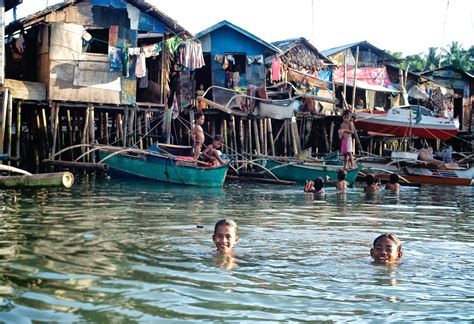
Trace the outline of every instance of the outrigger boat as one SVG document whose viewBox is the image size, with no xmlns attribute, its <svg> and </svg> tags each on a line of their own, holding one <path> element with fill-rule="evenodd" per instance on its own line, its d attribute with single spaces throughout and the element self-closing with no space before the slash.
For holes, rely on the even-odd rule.
<svg viewBox="0 0 474 324">
<path fill-rule="evenodd" d="M 329 178 L 330 181 L 337 181 L 339 171 L 343 169 L 343 163 L 338 160 L 308 159 L 310 160 L 298 160 L 294 158 L 270 157 L 265 157 L 252 160 L 261 165 L 269 173 L 273 176 L 279 179 L 289 181 L 293 181 L 299 184 L 303 184 L 308 180 L 313 180 L 319 177 L 323 179 Z M 347 174 L 345 179 L 351 186 L 354 182 L 361 169 L 359 165 L 358 168 L 346 170 Z"/>
<path fill-rule="evenodd" d="M 217 109 L 226 113 L 242 117 L 255 116 L 260 117 L 264 117 L 281 120 L 291 118 L 299 105 L 298 98 L 303 97 L 307 97 L 319 101 L 331 103 L 335 103 L 336 99 L 329 98 L 308 94 L 304 94 L 298 91 L 291 83 L 285 82 L 277 86 L 288 86 L 288 92 L 280 92 L 280 94 L 287 95 L 288 98 L 282 99 L 272 99 L 266 94 L 264 98 L 252 96 L 230 89 L 217 86 L 210 86 L 201 97 L 197 99 L 204 102 L 212 108 Z M 225 94 L 224 98 L 230 98 L 225 102 L 215 102 L 205 97 L 211 91 L 221 91 Z M 292 89 L 298 95 L 291 96 Z M 250 105 L 255 107 L 250 109 Z"/>
<path fill-rule="evenodd" d="M 474 167 L 459 167 L 432 163 L 411 158 L 403 159 L 395 159 L 379 157 L 366 157 L 358 159 L 358 163 L 362 165 L 362 173 L 369 173 L 382 180 L 389 180 L 390 174 L 394 173 L 411 183 L 442 185 L 468 186 L 473 184 L 474 174 Z"/>
<path fill-rule="evenodd" d="M 367 112 L 357 112 L 355 123 L 358 129 L 366 131 L 407 137 L 414 136 L 429 139 L 435 139 L 446 140 L 451 138 L 457 134 L 459 129 L 459 123 L 458 119 L 441 117 L 435 116 L 432 111 L 424 107 L 416 105 L 408 105 L 404 106 L 393 107 L 386 112 L 381 112 L 375 111 L 371 113 Z"/>
<path fill-rule="evenodd" d="M 149 149 L 127 148 L 118 147 L 103 145 L 90 145 L 84 144 L 69 147 L 56 153 L 56 156 L 70 149 L 81 147 L 87 147 L 88 151 L 77 158 L 75 162 L 49 160 L 43 161 L 47 164 L 85 168 L 89 167 L 108 171 L 112 176 L 147 179 L 162 182 L 177 184 L 207 187 L 222 187 L 228 170 L 228 165 L 216 166 L 201 162 L 196 163 L 191 156 L 179 156 L 171 154 L 156 145 L 152 145 Z M 97 163 L 88 163 L 76 162 L 88 154 L 94 154 L 97 151 L 101 160 Z"/>
</svg>

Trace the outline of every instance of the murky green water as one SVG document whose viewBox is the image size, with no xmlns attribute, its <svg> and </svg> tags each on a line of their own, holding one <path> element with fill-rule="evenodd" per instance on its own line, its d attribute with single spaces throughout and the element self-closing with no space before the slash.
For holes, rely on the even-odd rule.
<svg viewBox="0 0 474 324">
<path fill-rule="evenodd" d="M 159 320 L 188 321 L 329 321 L 374 320 L 391 321 L 438 320 L 443 321 L 474 320 L 474 188 L 426 187 L 420 188 L 403 188 L 399 196 L 391 193 L 368 195 L 356 190 L 343 196 L 330 190 L 327 195 L 313 200 L 299 188 L 275 187 L 265 185 L 227 184 L 225 188 L 212 190 L 172 186 L 157 186 L 151 182 L 91 181 L 84 179 L 70 191 L 56 190 L 20 191 L 14 204 L 8 191 L 3 193 L 0 229 L 0 322 L 155 322 Z M 224 217 L 234 218 L 239 224 L 241 237 L 235 260 L 214 258 L 211 238 L 214 222 Z M 394 231 L 403 241 L 404 255 L 397 268 L 373 265 L 368 254 L 371 242 L 378 234 Z"/>
</svg>

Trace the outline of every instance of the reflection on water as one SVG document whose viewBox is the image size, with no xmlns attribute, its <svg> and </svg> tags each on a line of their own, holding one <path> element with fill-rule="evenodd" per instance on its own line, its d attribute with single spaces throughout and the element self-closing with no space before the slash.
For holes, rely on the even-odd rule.
<svg viewBox="0 0 474 324">
<path fill-rule="evenodd" d="M 412 320 L 471 320 L 474 316 L 471 305 L 474 301 L 473 220 L 473 188 L 426 187 L 401 189 L 400 193 L 382 192 L 368 195 L 355 188 L 344 195 L 328 188 L 325 194 L 316 196 L 304 194 L 300 188 L 232 183 L 221 189 L 204 189 L 161 185 L 145 182 L 83 179 L 71 190 L 47 189 L 16 191 L 16 202 L 9 191 L 3 191 L 0 224 L 0 321 L 11 322 L 27 321 L 87 322 L 181 320 L 289 321 Z M 395 232 L 403 242 L 404 254 L 398 266 L 390 267 L 375 265 L 370 260 L 369 251 L 372 240 L 382 232 Z M 239 225 L 240 238 L 235 257 L 215 256 L 211 238 L 214 224 L 219 218 L 235 219 Z"/>
</svg>

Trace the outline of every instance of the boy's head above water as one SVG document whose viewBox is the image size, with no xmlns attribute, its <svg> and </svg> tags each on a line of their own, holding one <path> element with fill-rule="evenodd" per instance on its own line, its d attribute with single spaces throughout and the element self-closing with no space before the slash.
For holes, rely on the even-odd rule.
<svg viewBox="0 0 474 324">
<path fill-rule="evenodd" d="M 397 261 L 402 257 L 402 249 L 401 242 L 396 235 L 390 233 L 386 233 L 379 236 L 373 241 L 373 246 L 370 251 L 372 257 L 376 263 L 389 264 L 395 263 Z"/>
<path fill-rule="evenodd" d="M 215 225 L 214 233 L 212 237 L 213 241 L 216 246 L 218 254 L 222 254 L 231 253 L 233 247 L 237 244 L 238 240 L 238 228 L 237 224 L 233 220 L 227 219 L 220 219 Z"/>
<path fill-rule="evenodd" d="M 338 173 L 338 181 L 342 181 L 345 180 L 347 173 L 345 170 L 339 170 Z"/>
</svg>

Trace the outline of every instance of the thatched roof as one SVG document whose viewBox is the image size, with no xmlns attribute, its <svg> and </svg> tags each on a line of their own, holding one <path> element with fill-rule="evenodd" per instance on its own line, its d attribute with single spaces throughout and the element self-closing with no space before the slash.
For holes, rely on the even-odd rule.
<svg viewBox="0 0 474 324">
<path fill-rule="evenodd" d="M 295 69 L 300 69 L 306 67 L 317 67 L 319 68 L 325 65 L 334 65 L 333 61 L 320 52 L 307 40 L 303 37 L 297 38 L 274 42 L 273 45 L 277 46 L 282 52 L 278 54 L 278 57 L 287 65 Z"/>
</svg>

